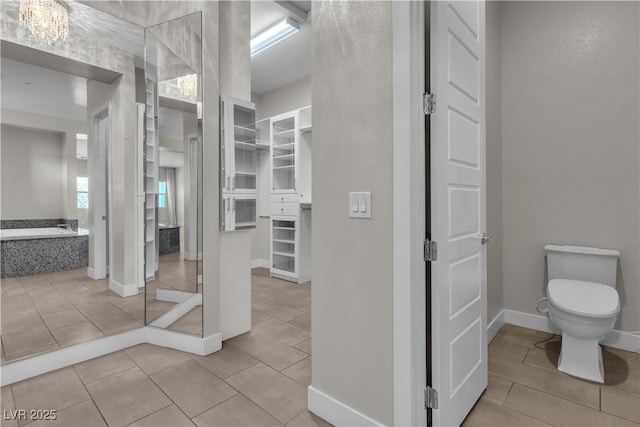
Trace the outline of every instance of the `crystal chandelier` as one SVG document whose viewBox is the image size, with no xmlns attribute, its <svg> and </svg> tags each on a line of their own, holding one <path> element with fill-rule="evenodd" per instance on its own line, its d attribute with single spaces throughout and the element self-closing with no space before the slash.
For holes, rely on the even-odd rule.
<svg viewBox="0 0 640 427">
<path fill-rule="evenodd" d="M 19 14 L 20 24 L 27 28 L 36 39 L 46 41 L 49 45 L 61 39 L 65 40 L 69 33 L 69 16 L 68 9 L 65 4 L 57 0 L 20 0 L 19 5 Z"/>
<path fill-rule="evenodd" d="M 184 76 L 177 78 L 177 85 L 182 94 L 189 97 L 197 96 L 197 74 L 192 74 Z"/>
</svg>

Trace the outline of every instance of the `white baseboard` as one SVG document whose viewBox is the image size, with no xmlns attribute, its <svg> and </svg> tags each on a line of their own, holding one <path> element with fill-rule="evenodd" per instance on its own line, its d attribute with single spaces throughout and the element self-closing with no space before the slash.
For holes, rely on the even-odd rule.
<svg viewBox="0 0 640 427">
<path fill-rule="evenodd" d="M 551 321 L 548 317 L 534 314 L 504 309 L 499 316 L 502 315 L 503 324 L 508 323 L 514 325 L 545 332 L 557 334 L 561 334 L 561 332 Z M 612 330 L 601 342 L 601 344 L 615 348 L 633 352 L 640 352 L 640 336 L 627 332 L 616 330 Z"/>
<path fill-rule="evenodd" d="M 256 260 L 251 260 L 251 268 L 270 268 L 270 261 L 267 259 L 254 259 Z"/>
<path fill-rule="evenodd" d="M 137 284 L 124 285 L 110 278 L 109 281 L 109 286 L 110 290 L 111 290 L 117 294 L 122 297 L 127 297 L 136 295 L 140 292 Z"/>
<path fill-rule="evenodd" d="M 204 356 L 220 350 L 222 347 L 222 337 L 220 333 L 204 338 L 184 333 L 152 327 L 145 327 L 145 342 L 151 344 L 174 349 L 199 355 Z"/>
<path fill-rule="evenodd" d="M 5 363 L 0 367 L 1 379 L 0 385 L 4 386 L 85 361 L 140 344 L 147 343 L 205 356 L 221 349 L 222 345 L 222 338 L 220 333 L 203 338 L 174 331 L 147 326 L 140 328 L 78 344 L 47 353 L 12 362 Z"/>
<path fill-rule="evenodd" d="M 308 407 L 310 411 L 337 427 L 346 426 L 383 426 L 383 424 L 369 417 L 346 405 L 332 397 L 316 389 L 312 386 L 308 386 Z"/>
<path fill-rule="evenodd" d="M 489 322 L 487 328 L 487 343 L 491 342 L 505 322 L 504 319 L 504 308 L 494 317 L 494 319 Z"/>
</svg>

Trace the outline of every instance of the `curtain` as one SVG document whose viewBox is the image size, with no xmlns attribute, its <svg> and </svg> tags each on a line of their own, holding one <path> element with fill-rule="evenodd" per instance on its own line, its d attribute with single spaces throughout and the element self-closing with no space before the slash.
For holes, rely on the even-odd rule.
<svg viewBox="0 0 640 427">
<path fill-rule="evenodd" d="M 166 168 L 166 200 L 167 218 L 167 222 L 171 225 L 177 225 L 176 207 L 176 181 L 175 168 Z"/>
</svg>

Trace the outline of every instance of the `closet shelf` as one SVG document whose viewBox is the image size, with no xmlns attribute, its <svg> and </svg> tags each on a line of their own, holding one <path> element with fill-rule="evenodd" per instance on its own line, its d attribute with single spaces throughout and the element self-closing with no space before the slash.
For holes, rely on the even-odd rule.
<svg viewBox="0 0 640 427">
<path fill-rule="evenodd" d="M 278 255 L 288 257 L 295 258 L 295 254 L 294 253 L 290 253 L 277 251 L 273 251 L 274 256 L 275 255 Z"/>
<path fill-rule="evenodd" d="M 248 127 L 246 127 L 239 125 L 234 125 L 234 127 L 235 129 L 249 132 L 254 133 L 256 132 L 256 129 Z"/>
<path fill-rule="evenodd" d="M 248 151 L 252 151 L 256 149 L 256 145 L 255 142 L 249 143 L 251 142 L 236 141 L 235 142 L 236 149 L 237 148 Z"/>
<path fill-rule="evenodd" d="M 278 239 L 274 238 L 273 241 L 273 242 L 282 243 L 291 244 L 295 244 L 295 241 L 293 240 L 282 239 Z"/>
</svg>

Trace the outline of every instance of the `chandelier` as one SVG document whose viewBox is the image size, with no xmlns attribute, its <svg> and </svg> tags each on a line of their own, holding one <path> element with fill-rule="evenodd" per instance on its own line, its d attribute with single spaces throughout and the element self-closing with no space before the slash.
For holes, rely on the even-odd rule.
<svg viewBox="0 0 640 427">
<path fill-rule="evenodd" d="M 58 0 L 20 0 L 19 5 L 19 16 L 20 24 L 27 28 L 37 40 L 44 40 L 50 45 L 60 39 L 65 40 L 69 33 L 69 15 L 67 6 Z"/>
<path fill-rule="evenodd" d="M 177 84 L 178 88 L 183 95 L 190 97 L 197 96 L 197 74 L 192 74 L 184 76 L 177 78 Z"/>
</svg>

